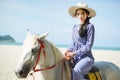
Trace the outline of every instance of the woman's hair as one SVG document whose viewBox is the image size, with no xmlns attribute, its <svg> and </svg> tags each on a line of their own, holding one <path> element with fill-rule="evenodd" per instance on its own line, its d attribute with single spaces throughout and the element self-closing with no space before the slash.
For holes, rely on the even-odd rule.
<svg viewBox="0 0 120 80">
<path fill-rule="evenodd" d="M 91 17 L 87 17 L 84 23 L 85 24 L 82 24 L 78 32 L 80 37 L 82 37 L 82 38 L 86 36 L 87 34 L 87 26 L 89 23 L 89 19 L 91 19 Z M 75 17 L 77 15 L 77 11 L 80 10 L 84 10 L 86 13 L 87 14 L 89 15 L 89 11 L 85 9 L 81 8 L 83 9 L 79 8 L 81 9 L 77 9 L 75 13 Z"/>
<path fill-rule="evenodd" d="M 91 18 L 87 17 L 84 24 L 82 24 L 78 32 L 80 37 L 82 37 L 82 38 L 86 36 L 87 34 L 87 26 L 89 23 L 89 19 Z"/>
</svg>

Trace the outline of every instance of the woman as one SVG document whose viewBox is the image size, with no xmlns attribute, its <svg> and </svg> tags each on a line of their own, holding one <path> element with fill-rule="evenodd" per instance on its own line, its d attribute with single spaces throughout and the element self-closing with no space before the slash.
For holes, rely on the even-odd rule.
<svg viewBox="0 0 120 80">
<path fill-rule="evenodd" d="M 73 70 L 73 80 L 82 80 L 85 74 L 89 73 L 88 72 L 92 67 L 94 63 L 94 58 L 92 54 L 91 49 L 93 44 L 94 38 L 94 28 L 93 24 L 90 23 L 89 20 L 94 17 L 95 17 L 96 13 L 93 9 L 89 8 L 85 3 L 78 3 L 78 5 L 77 6 L 73 6 L 69 8 L 69 12 L 70 16 L 71 16 L 78 19 L 79 21 L 80 19 L 80 24 L 76 25 L 73 27 L 72 38 L 73 41 L 71 46 L 68 48 L 66 54 L 65 52 L 65 56 L 67 60 L 71 60 L 72 59 L 75 63 Z"/>
</svg>

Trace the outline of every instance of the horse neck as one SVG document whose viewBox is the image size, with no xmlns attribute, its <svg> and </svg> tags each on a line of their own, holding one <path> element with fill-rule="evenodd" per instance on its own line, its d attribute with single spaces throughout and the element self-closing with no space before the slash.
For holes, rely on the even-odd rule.
<svg viewBox="0 0 120 80">
<path fill-rule="evenodd" d="M 54 64 L 58 64 L 63 58 L 63 56 L 61 52 L 55 45 L 50 42 L 46 40 L 44 40 L 45 49 L 46 55 L 46 57 L 43 65 L 46 66 L 50 66 Z"/>
<path fill-rule="evenodd" d="M 42 71 L 41 74 L 43 76 L 44 80 L 49 80 L 47 79 L 54 80 L 61 80 L 62 78 L 62 80 L 70 80 L 70 78 L 69 76 L 70 76 L 71 75 L 68 65 L 64 64 L 67 66 L 63 66 L 65 65 L 61 62 L 63 59 L 63 55 L 59 49 L 53 44 L 49 42 L 46 40 L 44 42 L 45 47 L 46 57 L 42 67 L 40 66 L 42 68 L 49 67 L 55 65 L 57 65 L 50 70 L 48 71 Z M 67 75 L 67 78 L 67 79 L 66 78 L 65 76 L 61 76 L 64 74 Z M 67 70 L 64 70 L 65 69 Z M 69 79 L 68 78 L 69 77 L 69 78 Z"/>
</svg>

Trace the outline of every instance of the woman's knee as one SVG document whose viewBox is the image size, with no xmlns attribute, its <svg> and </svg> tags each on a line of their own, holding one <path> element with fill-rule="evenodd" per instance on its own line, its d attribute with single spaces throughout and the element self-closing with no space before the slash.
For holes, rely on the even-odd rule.
<svg viewBox="0 0 120 80">
<path fill-rule="evenodd" d="M 79 74 L 83 72 L 81 68 L 79 67 L 81 66 L 76 65 L 73 70 L 75 74 L 76 73 L 80 73 Z"/>
</svg>

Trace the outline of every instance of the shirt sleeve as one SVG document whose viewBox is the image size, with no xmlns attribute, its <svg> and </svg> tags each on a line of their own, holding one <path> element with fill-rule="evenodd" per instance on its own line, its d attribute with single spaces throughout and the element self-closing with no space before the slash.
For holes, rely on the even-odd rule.
<svg viewBox="0 0 120 80">
<path fill-rule="evenodd" d="M 75 53 L 81 55 L 79 56 L 84 56 L 82 55 L 86 54 L 89 50 L 90 52 L 94 41 L 94 34 L 95 32 L 94 27 L 91 23 L 91 25 L 88 25 L 87 34 L 87 40 L 85 45 L 81 45 L 81 46 L 78 50 L 74 51 Z"/>
</svg>

